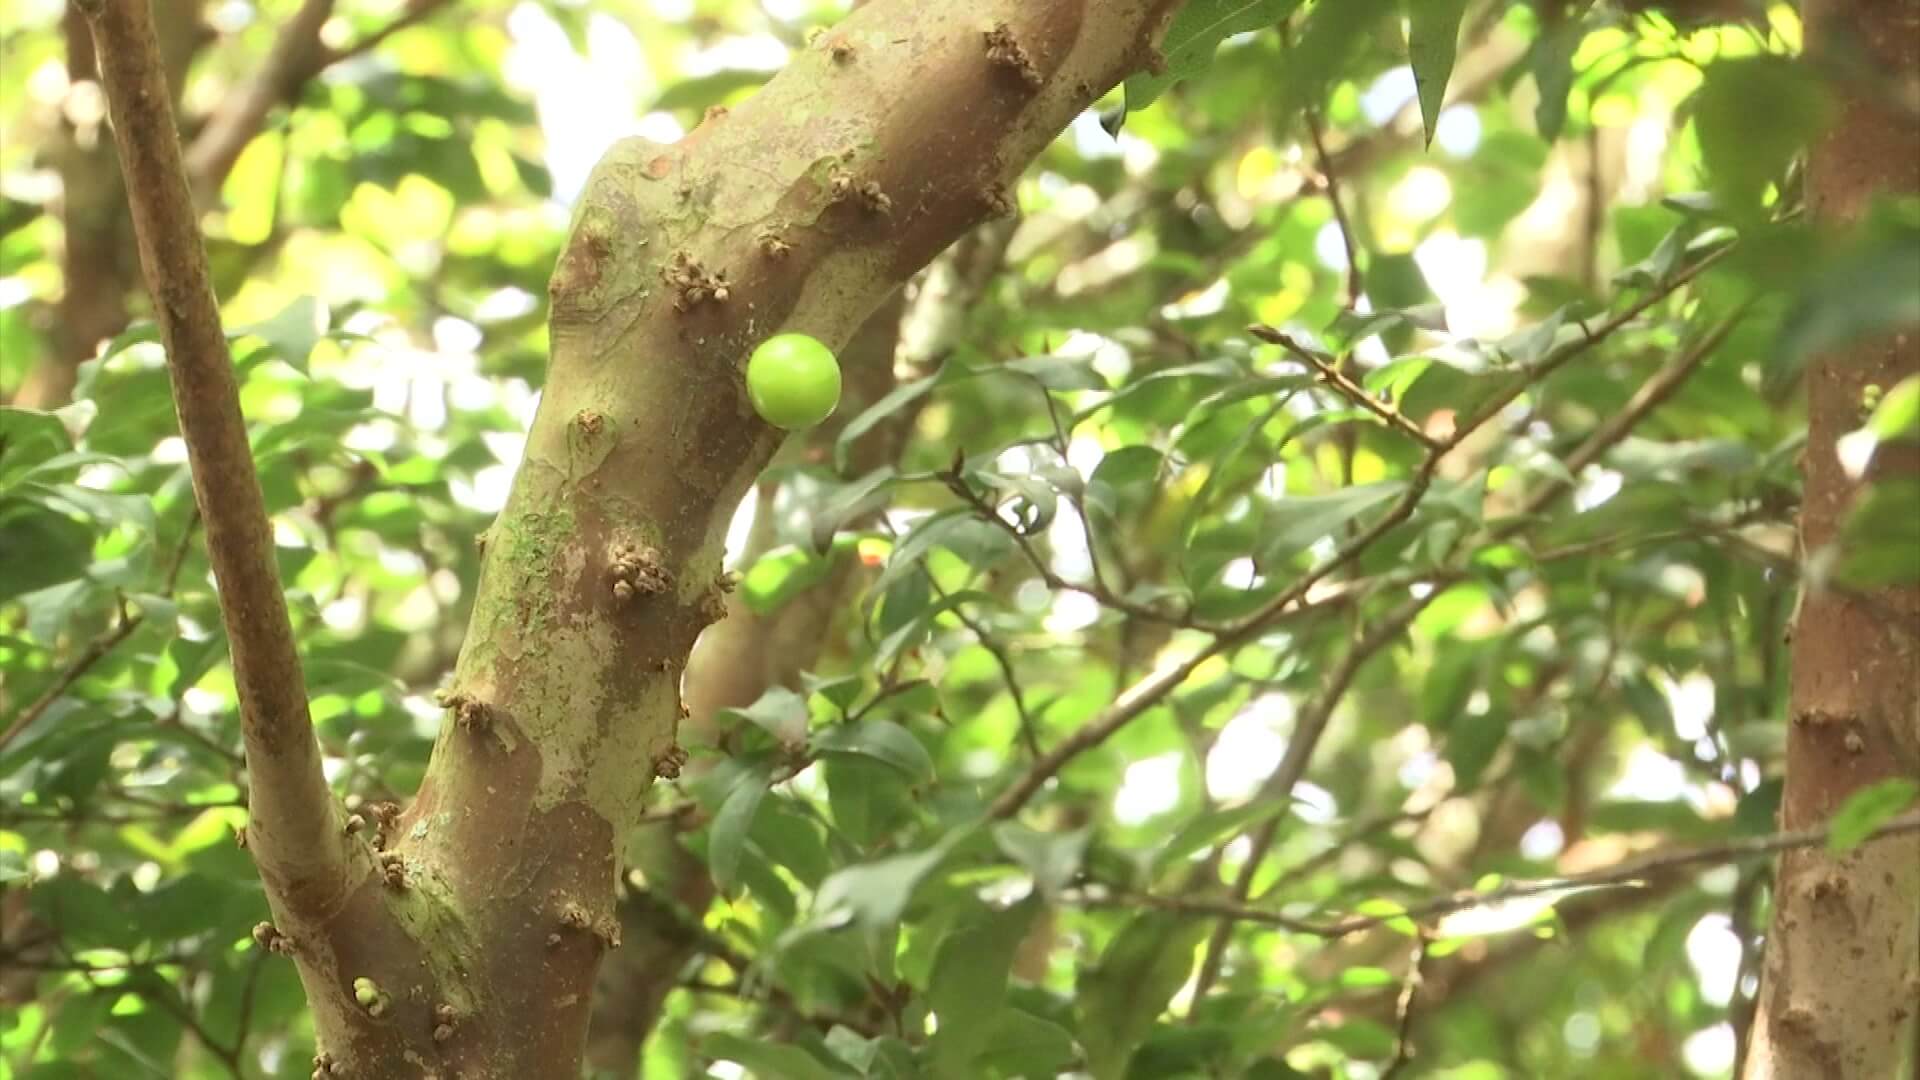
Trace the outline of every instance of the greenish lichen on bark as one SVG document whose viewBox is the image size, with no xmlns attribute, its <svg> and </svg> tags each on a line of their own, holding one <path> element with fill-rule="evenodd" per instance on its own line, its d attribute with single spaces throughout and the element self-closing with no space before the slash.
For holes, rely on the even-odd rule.
<svg viewBox="0 0 1920 1080">
<path fill-rule="evenodd" d="M 551 282 L 551 355 L 546 385 L 506 507 L 490 531 L 468 636 L 447 694 L 486 723 L 444 725 L 422 791 L 401 824 L 410 875 L 406 892 L 375 890 L 412 941 L 443 956 L 422 966 L 418 1025 L 463 1076 L 509 1076 L 579 1055 L 594 967 L 609 946 L 617 847 L 655 778 L 679 767 L 680 675 L 698 635 L 723 612 L 722 543 L 735 506 L 782 440 L 748 405 L 742 370 L 753 345 L 779 332 L 802 331 L 838 348 L 891 291 L 960 234 L 995 211 L 1020 171 L 1072 118 L 1148 56 L 1174 0 L 982 0 L 966 18 L 931 18 L 914 3 L 875 0 L 833 30 L 846 47 L 806 49 L 752 100 L 708 120 L 672 147 L 630 138 L 611 148 L 587 181 Z M 437 1037 L 442 983 L 468 970 L 491 989 L 454 1005 L 488 1018 Z"/>
</svg>

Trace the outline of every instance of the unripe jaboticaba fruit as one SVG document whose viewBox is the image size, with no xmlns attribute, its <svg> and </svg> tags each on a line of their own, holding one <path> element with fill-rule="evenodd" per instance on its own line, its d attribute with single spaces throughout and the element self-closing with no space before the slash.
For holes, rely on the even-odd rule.
<svg viewBox="0 0 1920 1080">
<path fill-rule="evenodd" d="M 820 341 L 806 334 L 788 333 L 771 337 L 756 347 L 749 360 L 746 377 L 750 398 L 757 413 L 768 423 L 788 431 L 815 426 L 833 413 L 841 393 L 841 374 L 835 355 Z"/>
</svg>

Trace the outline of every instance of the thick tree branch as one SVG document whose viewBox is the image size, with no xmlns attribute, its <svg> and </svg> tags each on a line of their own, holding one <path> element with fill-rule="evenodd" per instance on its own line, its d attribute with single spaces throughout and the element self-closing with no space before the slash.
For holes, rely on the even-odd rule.
<svg viewBox="0 0 1920 1080">
<path fill-rule="evenodd" d="M 349 862 L 311 727 L 301 671 L 274 559 L 271 533 L 240 407 L 235 379 L 186 178 L 150 9 L 144 0 L 91 0 L 84 7 L 96 41 L 122 170 L 125 174 L 142 263 L 161 330 L 172 387 L 227 631 L 251 778 L 251 848 L 269 889 L 292 916 L 317 915 L 335 904 L 347 886 Z"/>
<path fill-rule="evenodd" d="M 303 87 L 332 64 L 374 48 L 393 33 L 422 21 L 443 6 L 447 0 L 409 0 L 400 14 L 382 28 L 350 46 L 340 49 L 328 47 L 320 35 L 334 11 L 335 0 L 307 0 L 281 28 L 266 59 L 244 84 L 232 90 L 206 120 L 186 154 L 186 170 L 195 191 L 210 200 L 250 141 L 260 133 L 272 109 L 295 101 Z"/>
</svg>

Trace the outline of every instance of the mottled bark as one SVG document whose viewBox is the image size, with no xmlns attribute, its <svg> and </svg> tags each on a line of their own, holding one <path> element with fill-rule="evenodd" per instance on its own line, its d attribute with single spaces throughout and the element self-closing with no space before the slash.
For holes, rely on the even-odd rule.
<svg viewBox="0 0 1920 1080">
<path fill-rule="evenodd" d="M 1762 987 L 1744 1074 L 1749 1080 L 1912 1077 L 1920 1056 L 1920 839 L 1899 836 L 1837 855 L 1815 848 L 1783 856 L 1778 875 Z M 1782 826 L 1789 829 L 1821 825 L 1856 791 L 1889 778 L 1920 776 L 1920 642 L 1885 612 L 1920 613 L 1920 587 L 1905 585 L 1862 596 L 1813 586 L 1804 595 L 1793 629 L 1791 707 Z M 1860 77 L 1837 82 L 1841 99 L 1828 131 L 1810 151 L 1808 190 L 1813 215 L 1836 226 L 1857 220 L 1877 193 L 1920 193 L 1920 126 L 1908 108 L 1885 96 L 1883 78 L 1920 71 L 1920 7 L 1909 0 L 1811 0 L 1804 6 L 1809 51 Z M 1809 419 L 1801 538 L 1809 558 L 1832 544 L 1855 497 L 1873 480 L 1920 469 L 1920 458 L 1908 447 L 1882 447 L 1867 477 L 1855 480 L 1841 467 L 1835 440 L 1859 425 L 1867 386 L 1889 387 L 1920 372 L 1920 328 L 1909 328 L 1820 358 L 1806 373 Z"/>
<path fill-rule="evenodd" d="M 1084 107 L 1151 56 L 1172 0 L 994 0 L 932 12 L 918 0 L 871 3 L 824 34 L 754 98 L 669 147 L 631 139 L 612 148 L 589 181 L 552 283 L 552 355 L 542 401 L 507 508 L 491 529 L 470 629 L 447 699 L 457 722 L 444 726 L 420 795 L 395 824 L 384 858 L 396 885 L 359 888 L 320 943 L 329 995 L 350 997 L 355 977 L 377 980 L 380 1015 L 315 1008 L 323 1049 L 355 1077 L 455 1073 L 465 1078 L 573 1075 L 582 1061 L 589 998 L 602 954 L 622 936 L 614 909 L 617 839 L 638 822 L 653 777 L 679 768 L 680 679 L 696 637 L 726 611 L 720 546 L 734 507 L 781 441 L 748 406 L 741 373 L 747 352 L 771 333 L 801 330 L 839 348 L 887 295 L 973 224 L 1007 209 L 1016 175 Z"/>
<path fill-rule="evenodd" d="M 631 1076 L 682 969 L 698 950 L 699 941 L 686 933 L 683 918 L 701 913 L 714 896 L 706 866 L 681 848 L 670 834 L 678 822 L 656 826 L 646 869 L 647 889 L 621 902 L 621 917 L 629 945 L 609 959 L 597 989 L 587 1055 L 594 1075 Z M 801 671 L 812 668 L 828 643 L 835 612 L 844 610 L 858 567 L 844 559 L 823 579 L 769 616 L 757 616 L 736 598 L 730 599 L 727 617 L 704 633 L 690 656 L 683 686 L 689 717 L 681 725 L 681 740 L 691 746 L 725 745 L 717 715 L 724 709 L 748 706 L 770 687 L 795 684 Z M 911 378 L 927 374 L 958 337 L 970 311 L 1001 264 L 1013 223 L 1000 221 L 977 229 L 928 269 L 909 304 L 901 292 L 877 309 L 841 353 L 848 383 L 841 409 L 808 443 L 813 453 L 827 454 L 843 425 L 895 387 L 899 371 Z M 900 410 L 853 442 L 846 464 L 855 477 L 899 460 L 925 398 Z M 768 501 L 763 502 L 746 550 L 747 562 L 774 543 Z"/>
</svg>

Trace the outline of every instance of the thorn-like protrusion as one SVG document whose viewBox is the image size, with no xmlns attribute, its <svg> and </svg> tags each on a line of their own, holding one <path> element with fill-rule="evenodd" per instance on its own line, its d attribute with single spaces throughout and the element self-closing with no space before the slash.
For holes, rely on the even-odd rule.
<svg viewBox="0 0 1920 1080">
<path fill-rule="evenodd" d="M 675 310 L 685 312 L 707 301 L 723 303 L 729 299 L 730 291 L 724 272 L 710 272 L 688 252 L 682 250 L 674 253 L 670 262 L 662 271 L 663 279 L 676 290 Z"/>
<path fill-rule="evenodd" d="M 1018 207 L 1005 184 L 996 181 L 987 185 L 980 193 L 980 198 L 990 217 L 998 219 L 1012 216 Z"/>
<path fill-rule="evenodd" d="M 405 860 L 399 853 L 383 851 L 378 855 L 383 879 L 387 887 L 396 890 L 405 890 L 409 885 Z"/>
<path fill-rule="evenodd" d="M 769 258 L 778 259 L 784 258 L 792 252 L 792 246 L 777 228 L 770 226 L 761 229 L 756 236 L 756 241 L 762 253 Z"/>
<path fill-rule="evenodd" d="M 270 922 L 263 921 L 256 924 L 251 931 L 252 938 L 258 946 L 272 953 L 283 955 L 291 955 L 294 951 L 294 943 L 292 938 L 281 931 Z"/>
<path fill-rule="evenodd" d="M 618 948 L 622 942 L 619 923 L 610 916 L 596 919 L 578 902 L 569 901 L 561 906 L 560 921 L 563 932 L 582 932 L 591 934 L 604 946 L 609 949 Z M 561 934 L 550 934 L 547 940 L 548 947 L 556 947 Z"/>
<path fill-rule="evenodd" d="M 676 744 L 654 758 L 652 763 L 654 777 L 666 779 L 678 779 L 689 758 L 688 752 Z"/>
<path fill-rule="evenodd" d="M 871 213 L 879 215 L 889 215 L 892 211 L 892 201 L 877 181 L 869 180 L 859 185 L 858 194 L 862 206 Z"/>
<path fill-rule="evenodd" d="M 594 409 L 583 409 L 576 414 L 574 419 L 577 427 L 583 434 L 589 437 L 599 435 L 604 428 L 604 415 Z"/>
<path fill-rule="evenodd" d="M 660 594 L 671 587 L 672 579 L 657 549 L 621 539 L 613 545 L 608 558 L 610 589 L 616 600 L 623 604 L 629 603 L 639 596 Z"/>
<path fill-rule="evenodd" d="M 1000 22 L 984 33 L 988 62 L 1013 74 L 1029 89 L 1038 90 L 1043 82 L 1042 76 L 1025 49 L 1016 38 L 1008 24 Z"/>
<path fill-rule="evenodd" d="M 436 694 L 436 699 L 440 705 L 453 713 L 456 722 L 462 730 L 470 732 L 484 731 L 492 725 L 494 711 L 484 702 L 469 694 L 442 690 Z"/>
<path fill-rule="evenodd" d="M 345 1065 L 330 1054 L 323 1051 L 315 1054 L 312 1060 L 313 1069 L 311 1075 L 311 1080 L 328 1080 L 333 1077 L 341 1077 L 345 1075 L 346 1069 Z"/>
</svg>

